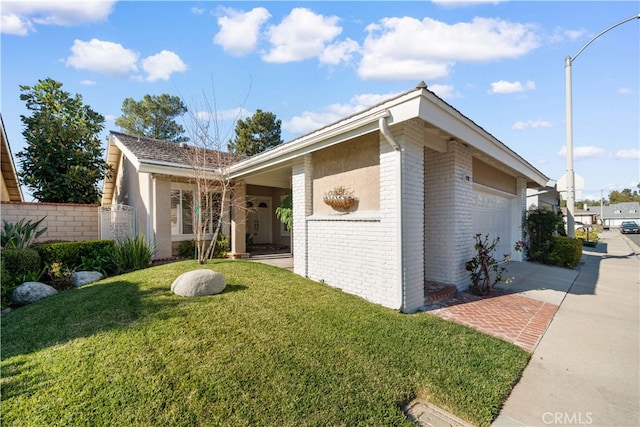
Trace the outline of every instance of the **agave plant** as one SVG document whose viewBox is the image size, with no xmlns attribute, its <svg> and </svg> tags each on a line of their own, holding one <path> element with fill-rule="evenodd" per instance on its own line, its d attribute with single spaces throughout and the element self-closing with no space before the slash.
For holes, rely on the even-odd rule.
<svg viewBox="0 0 640 427">
<path fill-rule="evenodd" d="M 2 248 L 24 248 L 28 247 L 39 237 L 47 231 L 47 227 L 40 228 L 40 226 L 46 217 L 44 217 L 34 222 L 23 218 L 15 223 L 10 223 L 3 219 L 3 226 L 0 235 L 1 244 Z"/>
</svg>

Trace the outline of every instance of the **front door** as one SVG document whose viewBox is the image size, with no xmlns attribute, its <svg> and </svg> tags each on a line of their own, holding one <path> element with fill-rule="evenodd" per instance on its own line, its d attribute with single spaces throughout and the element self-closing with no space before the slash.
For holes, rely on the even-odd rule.
<svg viewBox="0 0 640 427">
<path fill-rule="evenodd" d="M 267 197 L 251 196 L 247 197 L 249 210 L 247 220 L 247 233 L 250 233 L 252 244 L 268 244 L 272 243 L 272 203 L 271 198 Z"/>
</svg>

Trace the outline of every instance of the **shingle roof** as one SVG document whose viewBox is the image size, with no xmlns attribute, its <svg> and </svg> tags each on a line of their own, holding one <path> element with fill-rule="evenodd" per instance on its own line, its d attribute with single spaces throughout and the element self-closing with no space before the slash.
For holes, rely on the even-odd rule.
<svg viewBox="0 0 640 427">
<path fill-rule="evenodd" d="M 195 154 L 198 153 L 206 153 L 208 158 L 208 165 L 212 166 L 216 166 L 221 162 L 228 164 L 236 160 L 232 154 L 225 152 L 214 150 L 207 150 L 186 144 L 155 139 L 143 136 L 134 136 L 118 132 L 112 131 L 110 133 L 114 136 L 141 162 L 160 162 L 181 165 L 191 165 Z"/>
</svg>

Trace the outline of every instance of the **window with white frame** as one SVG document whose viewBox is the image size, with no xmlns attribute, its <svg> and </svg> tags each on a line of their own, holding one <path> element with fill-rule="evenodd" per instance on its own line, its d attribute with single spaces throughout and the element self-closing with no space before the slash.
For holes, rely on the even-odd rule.
<svg viewBox="0 0 640 427">
<path fill-rule="evenodd" d="M 171 189 L 171 235 L 193 235 L 193 191 L 185 189 Z"/>
<path fill-rule="evenodd" d="M 207 225 L 208 233 L 213 233 L 214 228 L 220 215 L 220 210 L 221 194 L 210 193 L 208 199 L 204 196 L 198 205 L 194 203 L 195 186 L 184 183 L 173 183 L 171 190 L 171 232 L 172 236 L 176 236 L 193 237 L 195 234 L 194 213 L 201 215 L 202 222 L 208 221 Z"/>
</svg>

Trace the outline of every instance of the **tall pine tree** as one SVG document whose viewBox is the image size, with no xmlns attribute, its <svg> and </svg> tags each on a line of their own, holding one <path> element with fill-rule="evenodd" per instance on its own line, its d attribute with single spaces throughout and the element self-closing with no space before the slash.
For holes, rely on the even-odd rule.
<svg viewBox="0 0 640 427">
<path fill-rule="evenodd" d="M 282 143 L 281 136 L 281 120 L 277 119 L 275 114 L 258 109 L 254 115 L 244 120 L 238 120 L 235 131 L 235 137 L 228 145 L 228 150 L 235 154 L 245 156 L 250 156 L 274 147 Z"/>
</svg>

